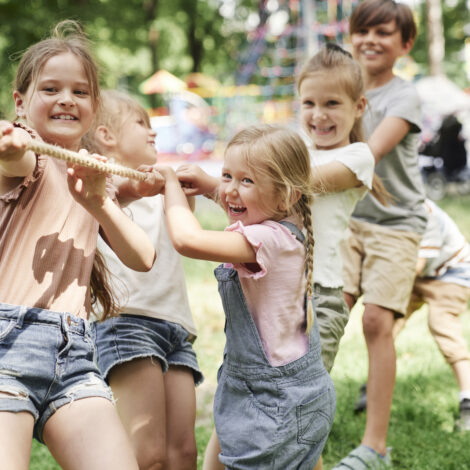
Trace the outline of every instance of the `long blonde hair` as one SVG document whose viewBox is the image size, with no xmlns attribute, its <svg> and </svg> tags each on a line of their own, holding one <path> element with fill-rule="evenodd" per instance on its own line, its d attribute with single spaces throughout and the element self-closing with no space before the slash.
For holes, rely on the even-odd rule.
<svg viewBox="0 0 470 470">
<path fill-rule="evenodd" d="M 299 75 L 297 82 L 297 88 L 300 93 L 301 84 L 304 80 L 319 73 L 328 73 L 328 77 L 343 88 L 354 104 L 363 96 L 365 96 L 365 85 L 362 70 L 360 64 L 353 58 L 351 54 L 335 44 L 328 43 L 322 47 L 318 53 L 311 57 L 303 67 Z M 380 178 L 374 173 L 371 193 L 380 203 L 386 205 L 392 200 L 392 196 L 385 188 Z M 362 116 L 358 116 L 355 120 L 349 136 L 350 143 L 365 142 L 362 120 Z"/>
<path fill-rule="evenodd" d="M 246 128 L 236 134 L 227 145 L 227 149 L 235 146 L 239 147 L 250 169 L 256 174 L 271 181 L 280 202 L 279 207 L 282 207 L 274 217 L 276 221 L 290 215 L 296 215 L 302 218 L 307 234 L 304 244 L 306 249 L 305 266 L 307 274 L 306 292 L 307 296 L 306 328 L 307 332 L 312 328 L 314 316 L 311 299 L 313 295 L 313 261 L 314 243 L 311 210 L 313 199 L 312 182 L 309 153 L 304 141 L 297 133 L 285 127 L 274 125 L 259 125 Z"/>
<path fill-rule="evenodd" d="M 100 96 L 100 105 L 93 123 L 87 134 L 82 140 L 82 145 L 91 152 L 103 154 L 106 150 L 101 146 L 99 141 L 95 137 L 96 129 L 100 126 L 104 126 L 117 135 L 122 131 L 126 121 L 131 114 L 135 113 L 142 118 L 148 128 L 151 128 L 150 120 L 147 112 L 138 102 L 125 92 L 114 90 L 102 90 Z"/>
</svg>

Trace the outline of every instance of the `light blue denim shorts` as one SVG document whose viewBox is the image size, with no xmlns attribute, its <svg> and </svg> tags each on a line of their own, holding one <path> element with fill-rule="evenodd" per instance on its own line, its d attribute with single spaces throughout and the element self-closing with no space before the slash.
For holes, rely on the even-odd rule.
<svg viewBox="0 0 470 470">
<path fill-rule="evenodd" d="M 94 324 L 98 366 L 106 379 L 110 370 L 115 366 L 139 358 L 150 357 L 158 359 L 164 373 L 171 366 L 181 366 L 189 368 L 193 373 L 195 385 L 199 385 L 203 380 L 203 376 L 199 368 L 196 355 L 192 345 L 194 338 L 188 331 L 179 324 L 141 315 L 121 314 L 121 316 L 108 319 Z"/>
<path fill-rule="evenodd" d="M 75 400 L 92 397 L 102 397 L 112 401 L 112 394 L 101 375 L 94 361 L 95 349 L 89 322 L 71 314 L 0 303 L 0 392 L 4 392 L 0 397 L 0 411 L 19 412 L 25 411 L 31 413 L 35 420 L 34 437 L 41 442 L 45 423 L 57 409 Z"/>
</svg>

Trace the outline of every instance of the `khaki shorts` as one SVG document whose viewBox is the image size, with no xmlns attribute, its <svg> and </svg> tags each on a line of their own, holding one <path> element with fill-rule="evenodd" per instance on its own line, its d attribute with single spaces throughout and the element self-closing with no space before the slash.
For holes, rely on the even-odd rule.
<svg viewBox="0 0 470 470">
<path fill-rule="evenodd" d="M 446 361 L 451 365 L 462 360 L 470 360 L 470 356 L 467 343 L 463 335 L 462 328 L 459 315 L 467 310 L 467 303 L 470 297 L 470 288 L 453 283 L 444 282 L 436 279 L 417 279 L 414 286 L 405 320 L 406 320 L 418 309 L 425 303 L 428 304 L 428 323 L 429 329 Z M 397 333 L 394 327 L 394 334 Z"/>
<path fill-rule="evenodd" d="M 412 289 L 415 276 L 418 250 L 421 236 L 413 232 L 394 230 L 380 225 L 363 222 L 351 219 L 348 232 L 341 247 L 341 253 L 343 260 L 343 276 L 344 284 L 343 291 L 358 299 L 363 294 L 363 304 L 373 304 L 391 310 L 399 316 L 406 314 L 409 299 Z"/>
<path fill-rule="evenodd" d="M 315 310 L 318 323 L 322 353 L 322 360 L 327 371 L 330 372 L 333 366 L 336 355 L 338 351 L 340 342 L 349 319 L 349 308 L 344 300 L 342 288 L 332 288 L 324 287 L 318 284 L 314 284 L 314 290 Z"/>
</svg>

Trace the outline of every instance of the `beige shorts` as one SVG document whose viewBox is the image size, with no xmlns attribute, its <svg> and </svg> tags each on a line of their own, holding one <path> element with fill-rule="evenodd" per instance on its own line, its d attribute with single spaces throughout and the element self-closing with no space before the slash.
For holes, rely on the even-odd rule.
<svg viewBox="0 0 470 470">
<path fill-rule="evenodd" d="M 373 304 L 391 310 L 399 316 L 406 314 L 409 299 L 413 286 L 415 276 L 418 250 L 421 236 L 413 232 L 394 230 L 380 225 L 363 222 L 351 219 L 348 232 L 341 247 L 341 253 L 343 260 L 343 269 L 344 291 L 357 299 L 363 294 L 363 304 Z"/>
<path fill-rule="evenodd" d="M 467 303 L 470 297 L 470 288 L 453 283 L 449 283 L 434 279 L 417 279 L 414 285 L 407 313 L 405 319 L 407 319 L 418 309 L 425 303 L 428 304 L 428 323 L 429 329 L 446 361 L 451 365 L 462 360 L 470 360 L 470 356 L 467 343 L 463 335 L 462 326 L 459 315 L 467 310 Z"/>
</svg>

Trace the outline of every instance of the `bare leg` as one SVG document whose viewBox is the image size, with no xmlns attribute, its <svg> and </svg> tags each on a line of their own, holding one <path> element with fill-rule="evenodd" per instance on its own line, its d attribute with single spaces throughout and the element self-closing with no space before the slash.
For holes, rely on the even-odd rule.
<svg viewBox="0 0 470 470">
<path fill-rule="evenodd" d="M 386 440 L 394 388 L 396 369 L 396 357 L 392 332 L 394 321 L 394 315 L 392 311 L 372 304 L 366 304 L 363 319 L 363 327 L 368 350 L 369 364 L 369 369 L 367 387 L 367 414 L 366 427 L 362 444 L 370 447 L 381 454 L 386 454 Z"/>
<path fill-rule="evenodd" d="M 224 466 L 219 460 L 218 456 L 221 451 L 217 435 L 215 429 L 214 429 L 211 436 L 205 451 L 203 467 L 203 470 L 224 470 Z"/>
<path fill-rule="evenodd" d="M 451 365 L 453 371 L 458 383 L 460 391 L 470 390 L 470 361 L 466 360 L 462 360 Z"/>
<path fill-rule="evenodd" d="M 357 300 L 354 296 L 345 292 L 343 292 L 343 296 L 345 301 L 348 306 L 349 310 L 351 311 L 355 304 Z"/>
<path fill-rule="evenodd" d="M 114 367 L 109 374 L 109 380 L 116 401 L 116 405 L 119 415 L 130 440 L 139 465 L 140 470 L 154 470 L 164 468 L 166 453 L 165 394 L 161 365 L 158 360 L 151 358 L 142 358 L 133 360 Z"/>
<path fill-rule="evenodd" d="M 0 412 L 0 444 L 1 466 L 2 470 L 28 470 L 30 457 L 34 422 L 33 416 L 27 412 L 14 413 L 10 412 Z"/>
<path fill-rule="evenodd" d="M 76 400 L 58 409 L 47 422 L 44 429 L 44 441 L 60 466 L 65 470 L 138 470 L 138 466 L 129 440 L 112 403 L 104 398 L 95 397 Z"/>
<path fill-rule="evenodd" d="M 195 388 L 193 374 L 189 368 L 172 366 L 164 376 L 164 383 L 166 399 L 167 458 L 165 470 L 196 470 L 197 466 L 197 450 L 195 438 L 195 425 L 196 409 Z"/>
</svg>

